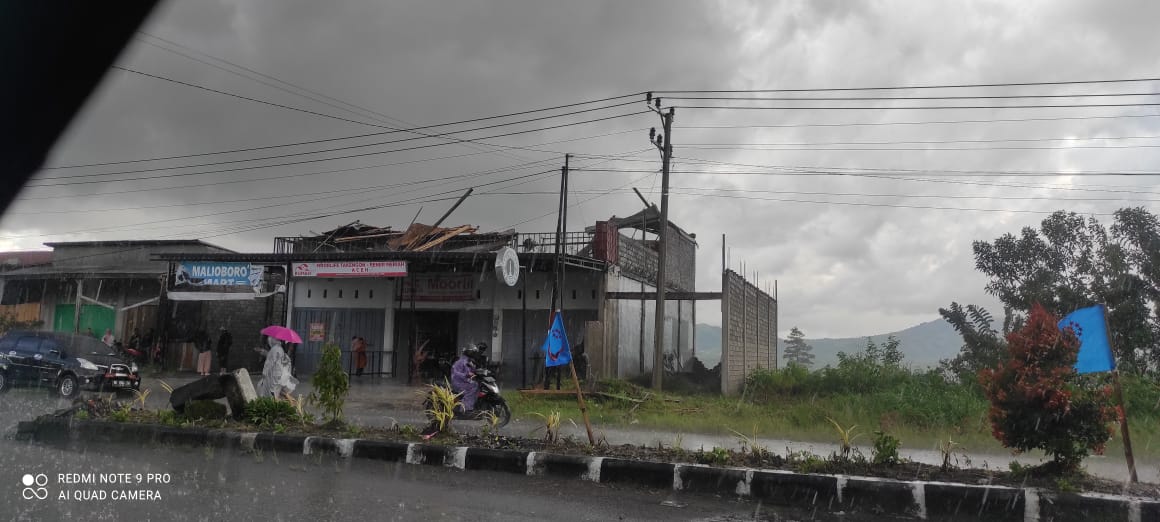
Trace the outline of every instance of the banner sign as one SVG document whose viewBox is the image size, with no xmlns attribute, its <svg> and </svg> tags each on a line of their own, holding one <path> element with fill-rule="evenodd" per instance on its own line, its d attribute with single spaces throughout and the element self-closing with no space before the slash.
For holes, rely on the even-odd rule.
<svg viewBox="0 0 1160 522">
<path fill-rule="evenodd" d="M 401 299 L 406 302 L 412 299 L 418 302 L 446 302 L 471 301 L 476 299 L 476 283 L 479 276 L 475 274 L 461 274 L 431 274 L 415 275 L 403 280 Z"/>
<path fill-rule="evenodd" d="M 301 262 L 293 264 L 293 277 L 318 277 L 329 278 L 352 277 L 404 277 L 408 274 L 406 261 L 346 261 L 342 262 Z"/>
<path fill-rule="evenodd" d="M 217 262 L 178 262 L 175 268 L 175 286 L 237 286 L 257 288 L 261 285 L 264 267 L 247 263 Z"/>
<path fill-rule="evenodd" d="M 325 323 L 317 322 L 313 322 L 309 324 L 309 341 L 316 342 L 325 340 Z"/>
</svg>

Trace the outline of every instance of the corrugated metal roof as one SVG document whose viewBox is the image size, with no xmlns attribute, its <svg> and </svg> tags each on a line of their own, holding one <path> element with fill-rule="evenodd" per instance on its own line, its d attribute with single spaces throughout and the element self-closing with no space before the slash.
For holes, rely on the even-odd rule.
<svg viewBox="0 0 1160 522">
<path fill-rule="evenodd" d="M 204 246 L 220 250 L 224 252 L 235 252 L 232 250 L 222 247 L 197 239 L 178 239 L 174 240 L 112 240 L 90 241 L 60 242 L 48 242 L 43 244 L 52 248 L 67 247 L 89 247 L 112 246 L 126 247 L 129 246 L 161 246 L 184 245 L 197 245 Z"/>
</svg>

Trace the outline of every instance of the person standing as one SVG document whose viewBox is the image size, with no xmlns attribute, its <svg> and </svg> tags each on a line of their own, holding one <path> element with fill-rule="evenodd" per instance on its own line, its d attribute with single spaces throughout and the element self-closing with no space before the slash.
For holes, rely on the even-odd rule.
<svg viewBox="0 0 1160 522">
<path fill-rule="evenodd" d="M 366 343 L 365 339 L 359 336 L 352 337 L 352 350 L 356 359 L 356 376 L 362 377 L 367 364 Z"/>
<path fill-rule="evenodd" d="M 194 342 L 198 352 L 197 370 L 200 376 L 208 376 L 211 368 L 212 360 L 212 343 L 208 334 L 203 328 L 195 334 Z"/>
<path fill-rule="evenodd" d="M 290 358 L 285 352 L 281 341 L 272 337 L 267 337 L 268 350 L 257 349 L 266 355 L 261 379 L 256 389 L 258 397 L 272 397 L 281 399 L 293 392 L 299 382 L 292 374 L 292 364 Z"/>
<path fill-rule="evenodd" d="M 224 325 L 220 329 L 220 335 L 217 344 L 219 367 L 222 374 L 228 373 L 229 354 L 232 343 L 232 335 Z"/>
<path fill-rule="evenodd" d="M 100 339 L 105 345 L 111 348 L 114 344 L 115 338 L 111 330 L 106 328 L 104 336 Z"/>
</svg>

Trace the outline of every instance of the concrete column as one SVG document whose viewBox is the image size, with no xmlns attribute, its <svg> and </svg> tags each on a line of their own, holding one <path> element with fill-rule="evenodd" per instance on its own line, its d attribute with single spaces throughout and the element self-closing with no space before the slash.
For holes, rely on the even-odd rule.
<svg viewBox="0 0 1160 522">
<path fill-rule="evenodd" d="M 74 310 L 74 333 L 80 333 L 80 325 L 82 301 L 81 297 L 83 293 L 83 279 L 77 279 L 76 284 L 75 309 Z"/>
</svg>

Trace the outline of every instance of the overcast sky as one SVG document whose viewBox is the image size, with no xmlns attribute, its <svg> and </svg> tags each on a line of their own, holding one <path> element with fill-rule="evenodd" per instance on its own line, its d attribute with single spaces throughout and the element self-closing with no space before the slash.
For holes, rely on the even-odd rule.
<svg viewBox="0 0 1160 522">
<path fill-rule="evenodd" d="M 182 46 L 140 35 L 118 62 L 126 68 L 334 117 L 276 107 L 114 69 L 56 149 L 51 165 L 66 166 L 225 151 L 385 132 L 390 128 L 451 122 L 654 90 L 814 88 L 1067 81 L 1160 77 L 1160 2 L 1008 2 L 703 2 L 523 1 L 438 2 L 180 0 L 164 3 L 143 30 Z M 997 307 L 975 269 L 970 244 L 1040 222 L 1046 212 L 1061 208 L 1099 215 L 1133 204 L 1156 210 L 1157 177 L 972 177 L 947 170 L 1060 172 L 1157 169 L 1160 130 L 1157 106 L 1110 108 L 911 110 L 731 110 L 677 108 L 670 218 L 699 237 L 698 290 L 720 288 L 721 234 L 727 234 L 732 266 L 778 282 L 782 336 L 796 324 L 810 337 L 867 335 L 895 330 L 937 318 L 937 309 L 954 301 Z M 354 221 L 403 228 L 422 206 L 419 221 L 432 222 L 451 201 L 407 202 L 451 197 L 470 186 L 479 187 L 449 220 L 491 230 L 552 231 L 557 176 L 513 178 L 558 169 L 564 153 L 626 157 L 626 162 L 577 157 L 572 165 L 644 172 L 577 172 L 573 176 L 569 229 L 640 210 L 632 186 L 659 203 L 658 155 L 647 142 L 647 129 L 660 121 L 644 111 L 643 96 L 569 109 L 573 111 L 640 99 L 638 104 L 459 135 L 469 139 L 622 115 L 603 121 L 483 140 L 509 149 L 428 139 L 313 154 L 300 153 L 414 137 L 398 133 L 223 155 L 45 171 L 35 183 L 69 186 L 28 188 L 1 221 L 0 248 L 37 250 L 44 241 L 141 238 L 199 238 L 241 251 L 270 252 L 274 236 L 322 231 Z M 934 96 L 1158 92 L 1160 81 L 1112 84 L 1009 88 L 768 94 L 763 96 Z M 816 103 L 835 106 L 1155 103 L 1160 96 L 1131 97 Z M 748 174 L 694 174 L 709 169 L 701 160 L 759 166 L 841 167 L 890 177 L 755 174 L 775 170 L 724 165 L 712 169 Z M 409 204 L 279 225 L 283 221 L 391 203 Z M 223 59 L 256 71 L 232 74 L 191 59 Z M 314 92 L 313 100 L 274 88 L 274 77 Z M 719 304 L 704 303 L 697 320 L 719 324 Z M 362 156 L 263 168 L 237 168 L 355 154 Z M 193 165 L 200 167 L 98 176 L 83 175 Z M 672 100 L 666 106 L 744 103 Z M 297 156 L 205 166 L 214 163 L 284 154 Z M 350 112 L 337 99 L 379 114 Z M 446 145 L 388 153 L 382 151 L 438 143 Z M 793 102 L 757 101 L 749 105 L 783 106 Z M 461 175 L 425 184 L 400 184 Z"/>
</svg>

